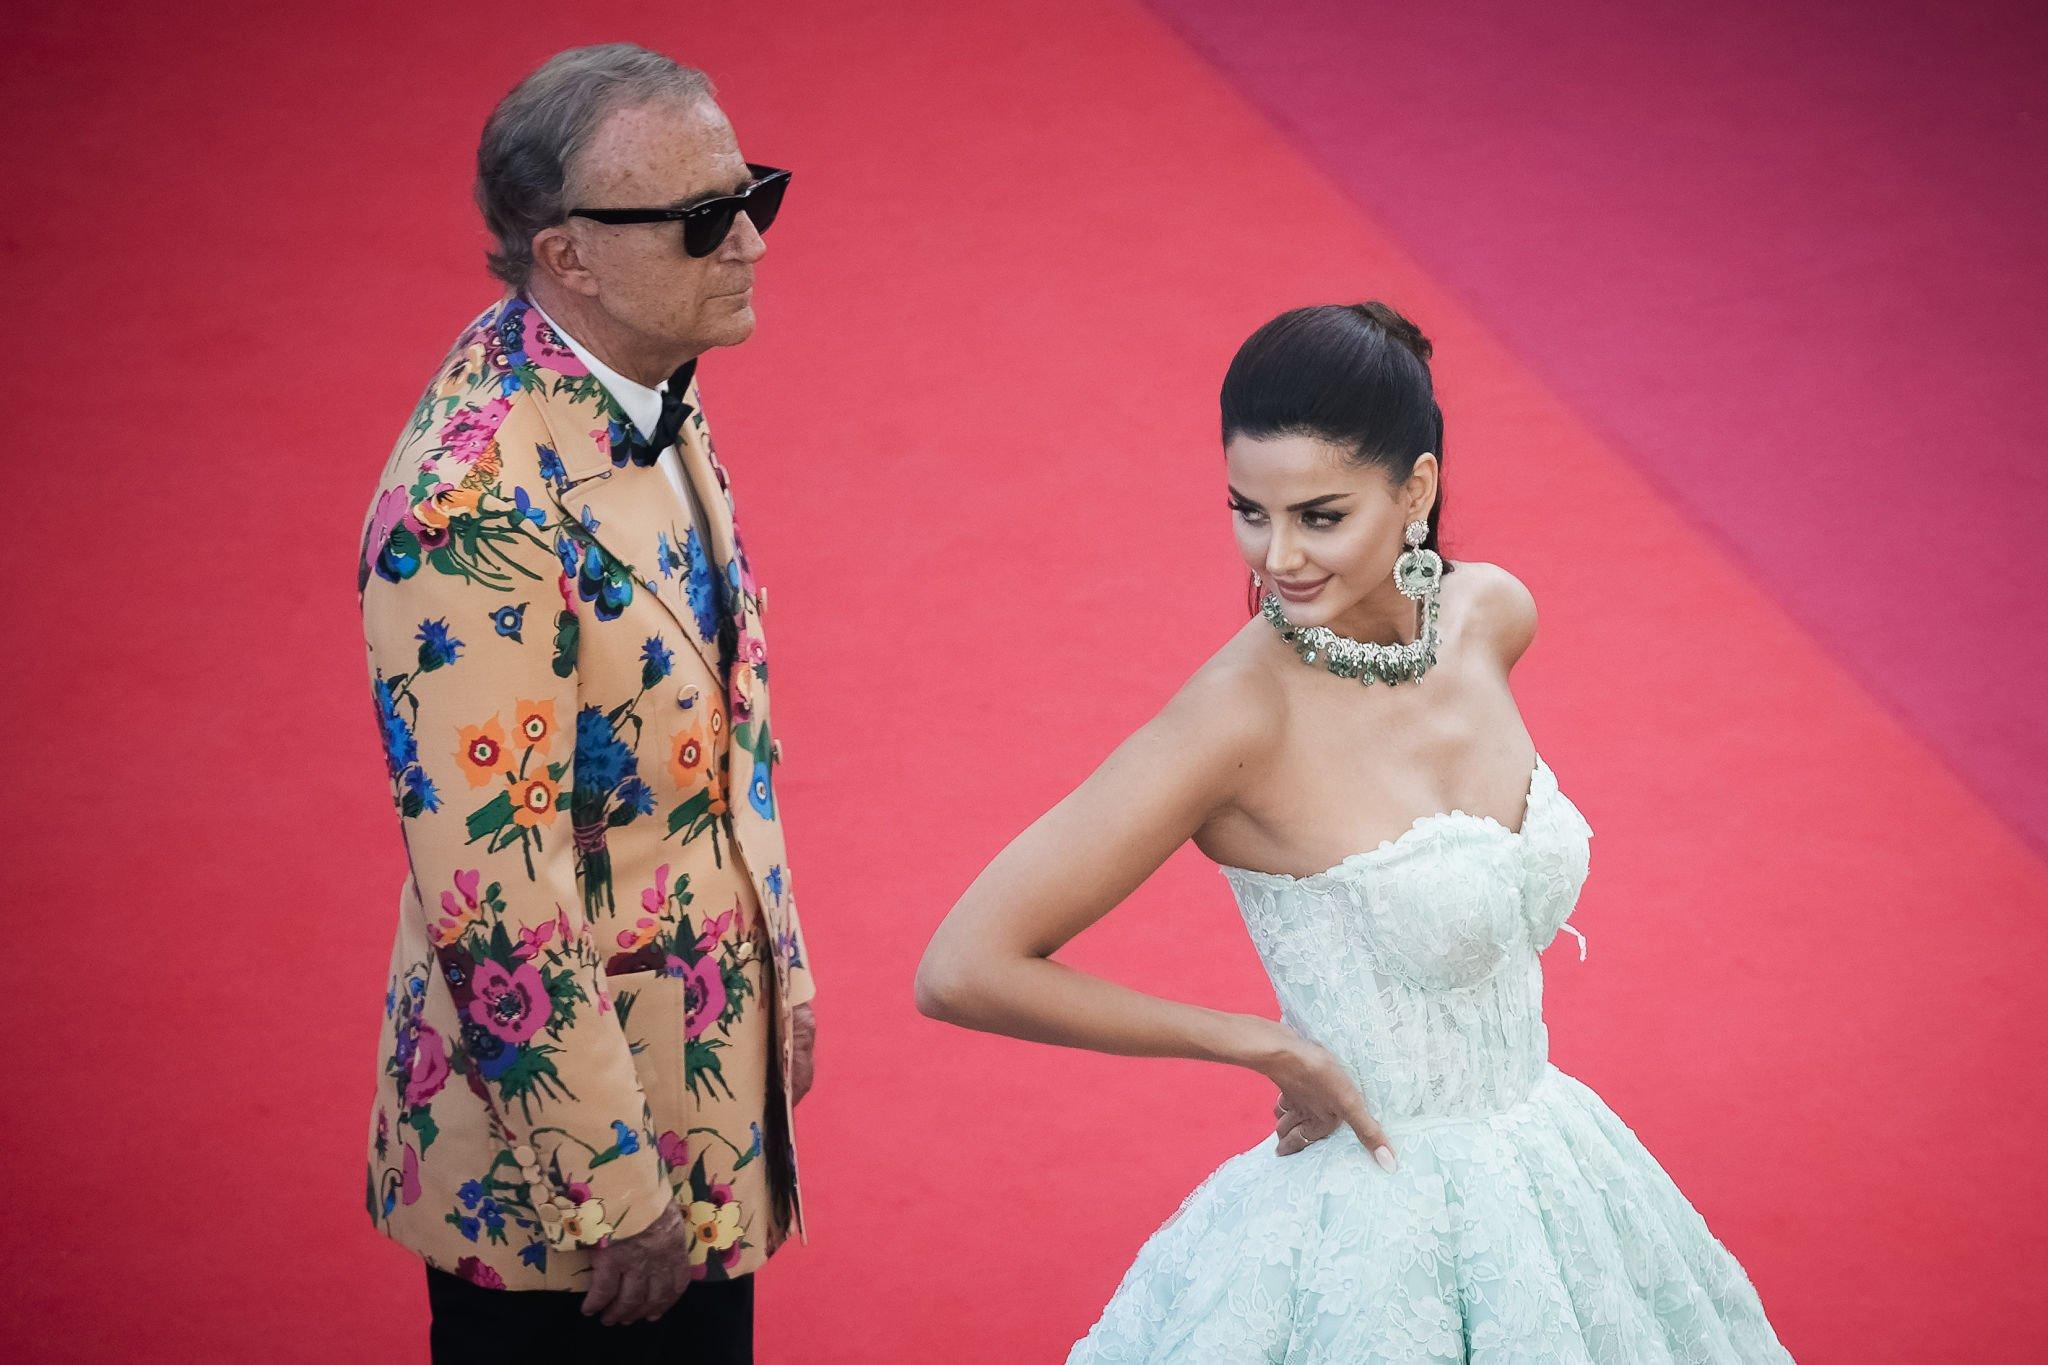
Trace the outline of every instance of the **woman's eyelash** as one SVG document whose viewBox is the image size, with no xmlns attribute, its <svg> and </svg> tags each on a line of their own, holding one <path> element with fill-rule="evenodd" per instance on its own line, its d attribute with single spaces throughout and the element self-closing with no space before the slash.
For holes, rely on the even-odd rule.
<svg viewBox="0 0 2048 1365">
<path fill-rule="evenodd" d="M 1304 521 L 1313 528 L 1326 529 L 1336 525 L 1344 519 L 1344 514 L 1312 509 L 1302 513 Z M 1248 518 L 1259 518 L 1265 515 L 1263 509 L 1233 501 L 1230 505 L 1232 511 L 1241 516 Z"/>
</svg>

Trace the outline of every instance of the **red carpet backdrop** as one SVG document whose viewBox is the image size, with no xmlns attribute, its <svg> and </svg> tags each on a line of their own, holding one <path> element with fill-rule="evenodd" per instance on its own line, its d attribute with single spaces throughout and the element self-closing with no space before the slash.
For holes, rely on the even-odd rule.
<svg viewBox="0 0 2048 1365">
<path fill-rule="evenodd" d="M 910 978 L 926 936 L 981 863 L 1151 712 L 1242 617 L 1214 432 L 1215 387 L 1238 341 L 1284 306 L 1384 297 L 1432 334 L 1448 423 L 1446 549 L 1508 566 L 1535 590 L 1544 623 L 1516 687 L 1536 742 L 1599 833 L 1575 946 L 1549 955 L 1553 1054 L 1628 1120 L 1751 1273 L 1788 1348 L 1803 1362 L 2019 1360 L 2048 1351 L 2048 1317 L 2027 1274 L 2043 1211 L 2040 962 L 2048 944 L 2048 714 L 2040 697 L 2044 275 L 2033 248 L 2048 189 L 2038 72 L 2048 22 L 2021 5 L 1722 6 L 1115 3 L 683 6 L 622 1 L 571 7 L 28 4 L 7 14 L 4 259 L 15 356 L 4 419 L 9 571 L 6 1130 L 15 1217 L 0 1336 L 10 1361 L 366 1361 L 425 1358 L 421 1273 L 363 1217 L 360 1157 L 401 860 L 372 722 L 352 582 L 358 530 L 377 468 L 448 341 L 493 296 L 467 183 L 480 120 L 513 81 L 562 46 L 630 37 L 710 70 L 750 157 L 797 170 L 760 274 L 761 333 L 700 372 L 772 615 L 791 840 L 820 987 L 819 1088 L 798 1113 L 812 1230 L 763 1276 L 760 1358 L 766 1362 L 1054 1362 L 1091 1321 L 1139 1243 L 1213 1165 L 1267 1132 L 1272 1094 L 1249 1073 L 1056 1051 L 952 1031 L 915 1014 Z M 1269 1010 L 1271 998 L 1219 877 L 1189 852 L 1065 956 L 1135 985 L 1232 1009 Z"/>
</svg>

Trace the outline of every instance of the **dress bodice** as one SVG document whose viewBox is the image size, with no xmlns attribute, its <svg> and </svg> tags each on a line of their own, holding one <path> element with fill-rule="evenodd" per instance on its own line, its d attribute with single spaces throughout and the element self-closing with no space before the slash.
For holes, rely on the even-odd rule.
<svg viewBox="0 0 2048 1365">
<path fill-rule="evenodd" d="M 1548 1060 L 1539 953 L 1566 925 L 1588 872 L 1590 827 L 1539 754 L 1532 771 L 1520 830 L 1457 809 L 1420 817 L 1401 835 L 1306 878 L 1225 867 L 1237 900 L 1289 1026 L 1326 1046 L 1351 1069 L 1377 1119 L 1468 1117 L 1496 1112 L 1523 1100 Z"/>
</svg>

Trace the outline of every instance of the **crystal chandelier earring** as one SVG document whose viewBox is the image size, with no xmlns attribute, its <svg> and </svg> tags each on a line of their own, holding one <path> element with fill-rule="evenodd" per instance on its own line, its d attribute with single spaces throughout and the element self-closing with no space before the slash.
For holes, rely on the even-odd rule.
<svg viewBox="0 0 2048 1365">
<path fill-rule="evenodd" d="M 1410 599 L 1425 602 L 1430 621 L 1434 620 L 1438 593 L 1443 573 L 1443 561 L 1436 552 L 1423 547 L 1429 532 L 1427 520 L 1417 519 L 1408 523 L 1404 529 L 1404 541 L 1408 547 L 1395 563 L 1394 580 L 1399 591 Z"/>
<path fill-rule="evenodd" d="M 1418 603 L 1419 631 L 1416 640 L 1393 645 L 1349 639 L 1321 626 L 1296 627 L 1286 620 L 1278 597 L 1268 594 L 1263 598 L 1262 613 L 1305 663 L 1319 664 L 1339 677 L 1354 678 L 1369 686 L 1378 681 L 1391 684 L 1419 680 L 1437 661 L 1437 625 L 1443 562 L 1437 552 L 1423 547 L 1429 531 L 1427 520 L 1417 519 L 1404 526 L 1405 551 L 1396 560 L 1393 575 L 1398 592 Z"/>
</svg>

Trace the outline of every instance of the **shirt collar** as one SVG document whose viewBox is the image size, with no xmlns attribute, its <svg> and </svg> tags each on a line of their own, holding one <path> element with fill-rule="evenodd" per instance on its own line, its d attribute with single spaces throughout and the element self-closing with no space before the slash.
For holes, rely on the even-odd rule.
<svg viewBox="0 0 2048 1365">
<path fill-rule="evenodd" d="M 533 307 L 573 353 L 600 382 L 633 424 L 643 439 L 651 437 L 659 421 L 663 394 L 670 385 L 667 379 L 658 387 L 650 388 L 618 373 L 588 350 L 582 343 L 553 320 L 537 302 L 532 302 Z"/>
</svg>

